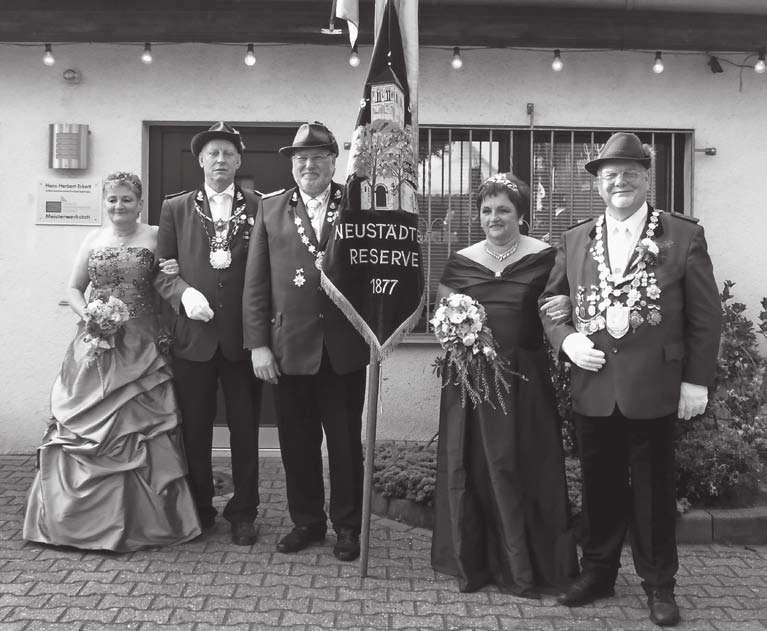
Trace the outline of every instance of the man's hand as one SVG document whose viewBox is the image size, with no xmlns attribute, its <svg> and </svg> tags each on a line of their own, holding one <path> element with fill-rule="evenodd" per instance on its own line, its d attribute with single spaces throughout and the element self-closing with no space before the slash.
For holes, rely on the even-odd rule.
<svg viewBox="0 0 767 631">
<path fill-rule="evenodd" d="M 562 343 L 562 350 L 570 359 L 574 363 L 579 367 L 585 370 L 596 372 L 604 366 L 605 362 L 604 352 L 593 348 L 594 344 L 584 333 L 572 333 L 566 337 Z"/>
<path fill-rule="evenodd" d="M 205 296 L 198 290 L 192 287 L 187 287 L 182 294 L 181 300 L 187 315 L 191 319 L 206 322 L 210 321 L 215 316 Z"/>
<path fill-rule="evenodd" d="M 251 359 L 254 373 L 256 377 L 262 380 L 273 384 L 277 383 L 278 379 L 281 374 L 278 365 L 270 348 L 266 346 L 251 349 Z"/>
<path fill-rule="evenodd" d="M 570 310 L 571 306 L 569 296 L 563 295 L 555 295 L 546 299 L 541 305 L 539 309 L 541 313 L 545 313 L 553 322 L 557 324 L 561 322 L 566 321 L 570 318 Z"/>
<path fill-rule="evenodd" d="M 708 400 L 708 388 L 705 386 L 682 382 L 680 388 L 680 396 L 678 410 L 678 418 L 687 420 L 704 412 L 706 408 Z"/>
</svg>

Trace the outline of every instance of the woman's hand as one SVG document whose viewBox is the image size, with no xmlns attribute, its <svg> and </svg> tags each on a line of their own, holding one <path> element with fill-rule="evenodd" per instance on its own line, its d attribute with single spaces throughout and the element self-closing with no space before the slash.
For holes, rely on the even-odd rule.
<svg viewBox="0 0 767 631">
<path fill-rule="evenodd" d="M 556 324 L 566 321 L 570 318 L 571 305 L 569 296 L 565 295 L 556 295 L 548 298 L 540 305 L 540 312 L 546 315 Z"/>
<path fill-rule="evenodd" d="M 179 266 L 177 260 L 173 258 L 169 259 L 159 259 L 159 268 L 162 273 L 169 275 L 179 275 Z"/>
</svg>

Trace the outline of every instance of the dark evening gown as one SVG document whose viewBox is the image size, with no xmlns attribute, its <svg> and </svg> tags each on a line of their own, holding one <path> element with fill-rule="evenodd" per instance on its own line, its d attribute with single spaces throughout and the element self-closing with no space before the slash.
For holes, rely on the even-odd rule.
<svg viewBox="0 0 767 631">
<path fill-rule="evenodd" d="M 488 322 L 502 354 L 510 359 L 514 370 L 528 379 L 513 379 L 508 415 L 487 405 L 462 407 L 458 390 L 452 385 L 443 386 L 441 399 L 434 528 L 431 555 L 433 569 L 457 576 L 461 592 L 471 592 L 493 582 L 501 591 L 532 598 L 568 584 L 577 574 L 575 539 L 570 523 L 559 418 L 549 374 L 537 303 L 555 259 L 555 249 L 547 248 L 511 263 L 497 276 L 493 271 L 457 253 L 449 258 L 441 282 L 454 292 L 468 294 L 485 306 Z"/>
<path fill-rule="evenodd" d="M 51 394 L 52 420 L 38 450 L 38 470 L 29 494 L 22 536 L 29 541 L 80 548 L 123 552 L 153 546 L 183 542 L 199 536 L 200 529 L 193 500 L 185 478 L 186 467 L 181 444 L 178 409 L 172 386 L 170 367 L 155 343 L 160 331 L 152 282 L 156 267 L 152 251 L 138 247 L 93 248 L 87 261 L 93 297 L 112 295 L 124 301 L 131 317 L 117 337 L 115 347 L 94 356 L 84 338 L 86 331 L 82 322 L 68 349 Z"/>
</svg>

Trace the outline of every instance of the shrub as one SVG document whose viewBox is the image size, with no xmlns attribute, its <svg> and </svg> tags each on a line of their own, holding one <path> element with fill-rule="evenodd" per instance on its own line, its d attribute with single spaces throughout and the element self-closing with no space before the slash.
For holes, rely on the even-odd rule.
<svg viewBox="0 0 767 631">
<path fill-rule="evenodd" d="M 406 499 L 431 508 L 434 503 L 436 472 L 436 444 L 432 442 L 426 444 L 409 441 L 384 441 L 376 445 L 373 478 L 373 488 L 387 498 Z"/>
</svg>

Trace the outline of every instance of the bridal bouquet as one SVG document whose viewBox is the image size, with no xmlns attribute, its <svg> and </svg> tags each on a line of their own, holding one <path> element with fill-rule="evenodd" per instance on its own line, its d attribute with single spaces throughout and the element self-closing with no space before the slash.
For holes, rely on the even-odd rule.
<svg viewBox="0 0 767 631">
<path fill-rule="evenodd" d="M 508 362 L 498 354 L 496 343 L 491 330 L 486 322 L 486 315 L 484 307 L 468 295 L 454 293 L 441 300 L 430 323 L 434 329 L 435 334 L 446 354 L 437 358 L 433 365 L 438 376 L 445 376 L 445 383 L 452 383 L 458 387 L 464 408 L 468 397 L 475 407 L 484 402 L 488 403 L 494 408 L 498 406 L 505 412 L 513 372 Z"/>
<path fill-rule="evenodd" d="M 86 343 L 90 344 L 93 351 L 98 353 L 100 349 L 110 349 L 115 347 L 115 336 L 129 319 L 129 310 L 123 301 L 113 296 L 105 298 L 97 298 L 88 303 L 85 309 L 86 334 L 83 339 Z"/>
</svg>

